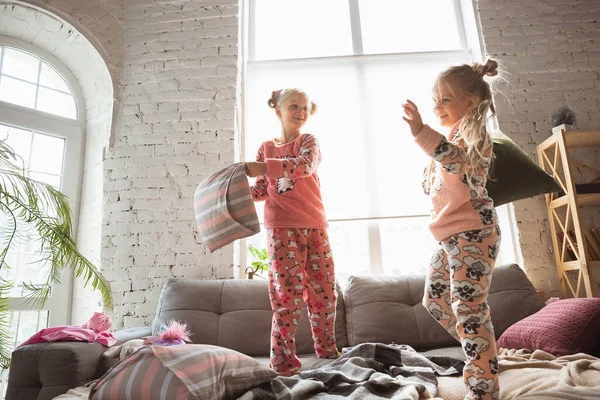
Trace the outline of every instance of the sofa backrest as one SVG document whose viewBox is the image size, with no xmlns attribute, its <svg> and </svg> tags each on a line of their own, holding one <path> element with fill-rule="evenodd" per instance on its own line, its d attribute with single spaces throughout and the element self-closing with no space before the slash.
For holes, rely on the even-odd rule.
<svg viewBox="0 0 600 400">
<path fill-rule="evenodd" d="M 396 277 L 368 276 L 362 277 L 352 276 L 344 293 L 348 345 L 352 346 L 366 342 L 374 342 L 406 344 L 418 350 L 436 347 L 457 345 L 456 341 L 425 309 L 421 303 L 424 291 L 425 276 L 402 276 Z M 495 267 L 488 302 L 490 306 L 496 337 L 500 336 L 506 328 L 523 318 L 540 310 L 545 305 L 519 265 L 513 264 Z"/>
<path fill-rule="evenodd" d="M 546 304 L 541 298 L 523 270 L 516 263 L 504 266 L 496 267 L 492 276 L 492 280 L 488 302 L 490 306 L 495 335 L 498 339 L 505 330 L 518 321 L 541 310 Z"/>
<path fill-rule="evenodd" d="M 270 333 L 272 314 L 269 302 L 267 280 L 199 280 L 171 279 L 164 287 L 160 296 L 153 325 L 153 332 L 172 319 L 189 324 L 192 332 L 191 340 L 196 343 L 217 345 L 233 349 L 252 356 L 267 356 L 269 352 Z M 336 325 L 337 348 L 368 342 L 407 344 L 418 350 L 446 346 L 456 346 L 456 341 L 429 314 L 421 304 L 425 281 L 425 276 L 404 276 L 398 277 L 368 276 L 362 277 L 352 276 L 343 294 L 338 290 Z M 512 324 L 540 310 L 545 305 L 521 268 L 515 264 L 495 267 L 488 301 L 497 338 Z M 296 336 L 297 354 L 314 353 L 306 309 L 304 305 Z"/>
<path fill-rule="evenodd" d="M 192 333 L 191 339 L 193 343 L 223 346 L 251 356 L 268 356 L 270 351 L 270 332 L 272 320 L 272 312 L 269 301 L 267 281 L 262 279 L 244 280 L 201 280 L 171 279 L 164 286 L 160 296 L 153 324 L 153 332 L 156 333 L 161 324 L 166 324 L 173 319 L 182 322 L 187 322 Z M 298 354 L 314 352 L 307 312 L 304 305 L 296 335 L 296 348 Z M 338 349 L 347 346 L 344 305 L 341 291 L 338 290 L 337 312 L 335 329 Z"/>
</svg>

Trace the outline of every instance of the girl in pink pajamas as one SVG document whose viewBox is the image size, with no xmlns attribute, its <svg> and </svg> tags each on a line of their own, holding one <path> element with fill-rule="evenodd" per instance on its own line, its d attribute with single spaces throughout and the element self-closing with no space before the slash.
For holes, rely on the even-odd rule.
<svg viewBox="0 0 600 400">
<path fill-rule="evenodd" d="M 434 111 L 443 126 L 451 129 L 447 138 L 423 123 L 416 105 L 409 100 L 402 106 L 407 116 L 403 118 L 408 124 L 416 142 L 432 159 L 425 173 L 423 187 L 432 200 L 432 220 L 429 228 L 440 246 L 431 259 L 423 303 L 432 316 L 461 343 L 467 359 L 463 374 L 468 393 L 466 399 L 499 399 L 497 350 L 489 307 L 486 301 L 501 237 L 494 205 L 485 188 L 492 156 L 492 141 L 486 129 L 486 120 L 495 113 L 491 90 L 484 77 L 497 75 L 497 61 L 489 60 L 484 64 L 463 65 L 448 68 L 439 75 L 434 86 Z"/>
<path fill-rule="evenodd" d="M 269 269 L 268 273 L 270 302 L 274 312 L 271 334 L 271 367 L 284 376 L 291 376 L 300 370 L 301 364 L 296 355 L 295 336 L 303 300 L 307 305 L 316 355 L 320 358 L 335 358 L 339 357 L 334 331 L 336 302 L 334 262 L 327 232 L 327 222 L 321 197 L 319 178 L 316 171 L 322 157 L 317 139 L 311 134 L 300 133 L 310 115 L 316 113 L 316 106 L 303 91 L 295 88 L 273 91 L 268 103 L 282 124 L 281 137 L 263 142 L 259 149 L 256 161 L 246 163 L 246 175 L 257 178 L 251 191 L 255 201 L 265 201 L 265 214 L 264 221 L 268 236 Z"/>
</svg>

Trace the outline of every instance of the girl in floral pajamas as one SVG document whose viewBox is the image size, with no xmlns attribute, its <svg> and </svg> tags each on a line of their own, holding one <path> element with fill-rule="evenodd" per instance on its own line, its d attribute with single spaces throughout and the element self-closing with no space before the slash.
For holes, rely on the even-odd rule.
<svg viewBox="0 0 600 400">
<path fill-rule="evenodd" d="M 265 213 L 264 222 L 268 237 L 269 269 L 268 274 L 269 294 L 273 315 L 271 334 L 271 367 L 284 376 L 290 376 L 300 371 L 301 363 L 296 355 L 295 334 L 300 316 L 303 299 L 307 306 L 316 355 L 320 358 L 337 358 L 339 354 L 337 349 L 334 328 L 336 307 L 335 274 L 333 258 L 327 231 L 327 223 L 321 196 L 319 179 L 316 170 L 322 158 L 317 140 L 313 135 L 300 133 L 310 115 L 316 113 L 316 106 L 303 91 L 295 88 L 273 91 L 268 103 L 282 124 L 281 137 L 263 142 L 259 149 L 256 162 L 246 162 L 246 172 L 249 177 L 258 177 L 251 189 L 255 202 L 265 200 Z"/>
<path fill-rule="evenodd" d="M 439 75 L 434 86 L 434 111 L 443 126 L 451 129 L 447 138 L 423 123 L 416 105 L 409 100 L 403 106 L 407 122 L 416 142 L 432 159 L 425 173 L 423 187 L 432 200 L 432 219 L 430 229 L 440 248 L 433 255 L 427 279 L 423 303 L 432 316 L 461 343 L 467 359 L 463 374 L 468 393 L 466 399 L 499 399 L 497 350 L 487 297 L 493 269 L 500 244 L 501 237 L 493 202 L 485 188 L 492 156 L 492 141 L 486 129 L 486 120 L 495 113 L 491 90 L 484 77 L 497 75 L 497 61 L 489 60 L 484 64 L 463 65 L 448 68 Z"/>
</svg>

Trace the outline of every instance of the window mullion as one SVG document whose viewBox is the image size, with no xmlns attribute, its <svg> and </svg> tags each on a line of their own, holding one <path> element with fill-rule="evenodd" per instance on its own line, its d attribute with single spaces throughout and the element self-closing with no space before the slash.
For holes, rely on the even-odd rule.
<svg viewBox="0 0 600 400">
<path fill-rule="evenodd" d="M 455 16 L 459 33 L 460 44 L 463 49 L 468 47 L 468 43 L 465 30 L 465 25 L 462 14 L 462 10 L 460 4 L 460 0 L 454 0 L 453 3 Z"/>
<path fill-rule="evenodd" d="M 384 273 L 383 264 L 380 228 L 378 221 L 370 221 L 368 225 L 369 261 L 370 272 L 376 275 L 380 275 Z M 360 18 L 360 9 L 358 0 L 349 0 L 350 20 L 354 55 L 362 59 L 364 54 L 362 35 L 362 28 Z M 375 156 L 373 145 L 365 133 L 370 131 L 372 124 L 370 116 L 368 112 L 368 104 L 362 104 L 361 109 L 361 119 L 363 122 L 363 147 L 367 164 L 366 169 L 372 169 L 372 161 Z M 359 92 L 359 97 L 363 103 L 366 101 L 368 92 L 366 85 L 367 75 L 365 70 L 365 66 L 361 61 L 356 64 L 356 76 L 358 80 Z M 376 195 L 368 186 L 371 182 L 369 179 L 366 183 L 368 189 L 371 194 L 369 200 L 369 206 L 371 209 L 376 208 Z M 376 171 L 372 171 L 366 175 L 371 176 Z M 373 214 L 372 209 L 370 214 Z"/>
<path fill-rule="evenodd" d="M 4 46 L 0 46 L 0 81 L 1 81 L 3 64 L 4 52 Z"/>
<path fill-rule="evenodd" d="M 24 79 L 7 74 L 0 74 L 1 75 L 11 79 L 19 81 L 24 83 L 31 84 L 35 85 L 35 83 Z"/>
<path fill-rule="evenodd" d="M 420 60 L 424 62 L 459 56 L 469 56 L 470 53 L 468 49 L 460 49 L 456 50 L 429 51 L 398 53 L 387 53 L 360 55 L 337 56 L 317 57 L 310 57 L 290 59 L 277 59 L 253 61 L 247 61 L 248 66 L 258 66 L 267 65 L 284 67 L 287 65 L 296 65 L 303 64 L 309 66 L 312 64 L 317 63 L 324 65 L 331 63 L 354 62 L 358 61 L 363 62 L 387 62 L 394 61 L 399 62 L 403 60 L 407 60 L 411 61 Z"/>
<path fill-rule="evenodd" d="M 41 310 L 37 313 L 36 330 L 39 331 L 40 329 L 40 322 Z"/>
<path fill-rule="evenodd" d="M 359 92 L 359 97 L 363 103 L 361 107 L 361 119 L 363 122 L 363 147 L 367 164 L 366 168 L 370 170 L 373 164 L 372 161 L 375 156 L 373 145 L 365 133 L 371 130 L 372 123 L 368 111 L 368 104 L 364 104 L 367 98 L 368 91 L 366 87 L 367 73 L 366 75 L 365 66 L 361 61 L 356 64 L 356 76 L 358 80 Z M 372 221 L 368 223 L 369 261 L 370 272 L 376 275 L 380 275 L 384 273 L 383 264 L 380 228 L 378 221 Z M 363 59 L 364 53 L 362 35 L 362 28 L 360 18 L 360 9 L 358 0 L 349 0 L 350 22 L 352 35 L 353 51 L 355 56 L 360 56 L 359 59 Z M 377 200 L 374 191 L 369 189 L 370 179 L 366 183 L 368 189 L 371 194 L 369 200 L 369 208 L 376 208 L 375 204 Z M 371 176 L 375 171 L 371 171 L 367 176 Z M 373 214 L 372 209 L 370 214 Z"/>
<path fill-rule="evenodd" d="M 363 47 L 362 34 L 360 16 L 360 12 L 359 7 L 358 0 L 349 0 L 350 23 L 351 29 L 353 48 L 353 55 L 364 55 Z"/>
<path fill-rule="evenodd" d="M 40 59 L 38 59 L 38 73 L 36 85 L 36 92 L 35 97 L 34 108 L 37 109 L 38 105 L 39 88 L 39 84 L 41 75 L 41 66 L 42 64 Z"/>
<path fill-rule="evenodd" d="M 30 130 L 31 134 L 31 139 L 29 143 L 29 148 L 28 152 L 29 152 L 28 156 L 28 160 L 29 160 L 26 166 L 25 172 L 27 177 L 29 177 L 31 172 L 31 163 L 33 152 L 33 144 L 37 133 L 35 132 L 36 131 Z"/>
<path fill-rule="evenodd" d="M 69 119 L 29 108 L 0 101 L 0 121 L 5 125 L 17 127 L 24 129 L 30 129 L 57 136 L 64 136 L 71 137 L 74 135 L 81 135 L 82 128 L 80 126 L 80 121 Z"/>
<path fill-rule="evenodd" d="M 250 62 L 254 61 L 256 52 L 255 51 L 256 47 L 255 32 L 254 23 L 255 25 L 255 13 L 256 11 L 255 0 L 249 1 L 248 14 L 248 28 L 247 32 L 248 36 L 248 56 L 247 61 Z"/>
<path fill-rule="evenodd" d="M 368 225 L 369 254 L 370 266 L 370 273 L 377 275 L 384 275 L 383 261 L 381 239 L 381 232 L 379 224 L 377 221 L 371 221 Z"/>
<path fill-rule="evenodd" d="M 419 218 L 430 217 L 430 214 L 409 214 L 405 215 L 394 215 L 378 216 L 362 217 L 344 218 L 340 218 L 328 219 L 329 222 L 348 222 L 369 221 L 376 221 L 383 220 L 383 221 L 399 219 L 408 219 Z"/>
</svg>

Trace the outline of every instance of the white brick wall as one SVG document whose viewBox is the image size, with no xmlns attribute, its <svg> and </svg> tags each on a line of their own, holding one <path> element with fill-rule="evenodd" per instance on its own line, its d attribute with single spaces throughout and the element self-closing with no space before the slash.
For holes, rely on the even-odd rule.
<svg viewBox="0 0 600 400">
<path fill-rule="evenodd" d="M 49 52 L 63 63 L 72 73 L 79 83 L 85 105 L 86 133 L 84 168 L 82 182 L 77 241 L 80 251 L 96 265 L 100 266 L 102 187 L 97 183 L 102 181 L 102 150 L 108 144 L 113 116 L 114 90 L 111 74 L 116 77 L 121 64 L 122 30 L 120 21 L 122 10 L 119 0 L 111 0 L 84 2 L 75 2 L 67 0 L 48 0 L 44 1 L 28 1 L 37 7 L 12 1 L 0 1 L 0 34 L 21 39 Z M 98 309 L 99 296 L 90 297 L 90 288 L 82 289 L 81 282 L 77 282 L 74 289 L 73 314 L 72 323 L 80 324 L 89 318 L 93 311 Z M 39 10 L 37 6 L 48 11 Z"/>
<path fill-rule="evenodd" d="M 87 38 L 98 51 L 106 63 L 112 76 L 117 77 L 121 66 L 122 54 L 122 26 L 121 22 L 123 11 L 123 0 L 91 0 L 83 1 L 61 0 L 24 0 L 22 1 L 49 11 L 67 22 Z"/>
<path fill-rule="evenodd" d="M 71 23 L 87 37 L 100 53 L 113 77 L 119 79 L 116 97 L 120 99 L 111 150 L 101 160 L 99 151 L 106 143 L 108 105 L 88 105 L 89 141 L 86 156 L 86 179 L 80 236 L 86 228 L 83 244 L 96 259 L 100 229 L 96 220 L 101 199 L 98 171 L 103 169 L 104 188 L 102 234 L 102 266 L 113 287 L 116 308 L 113 315 L 116 328 L 149 324 L 162 284 L 171 276 L 191 278 L 233 278 L 233 253 L 231 246 L 210 255 L 198 240 L 191 204 L 194 188 L 201 179 L 234 160 L 234 112 L 236 101 L 238 39 L 237 0 L 124 0 L 77 2 L 65 0 L 29 1 L 52 11 Z M 500 127 L 535 158 L 535 145 L 550 134 L 549 113 L 566 103 L 578 112 L 580 128 L 598 128 L 598 89 L 599 31 L 594 21 L 599 20 L 599 2 L 591 0 L 533 0 L 525 3 L 519 0 L 477 0 L 477 5 L 486 52 L 503 60 L 513 89 L 504 91 L 509 101 L 498 100 Z M 537 287 L 552 295 L 559 294 L 543 199 L 538 198 L 514 203 L 525 268 Z M 42 32 L 30 39 L 51 43 L 59 27 L 54 27 L 49 34 Z M 69 48 L 57 43 L 53 48 L 59 52 Z M 91 80 L 83 67 L 83 82 Z M 83 86 L 84 93 L 93 93 L 90 87 Z"/>
<path fill-rule="evenodd" d="M 598 95 L 600 84 L 600 0 L 533 0 L 525 2 L 518 0 L 478 0 L 476 4 L 479 14 L 486 53 L 503 61 L 512 88 L 504 91 L 507 99 L 499 98 L 497 102 L 500 127 L 537 161 L 536 146 L 551 134 L 550 114 L 563 105 L 569 106 L 577 113 L 578 125 L 580 129 L 600 129 L 600 99 Z M 544 199 L 540 196 L 533 199 L 524 200 L 514 203 L 516 218 L 518 222 L 519 238 L 525 269 L 537 288 L 545 291 L 547 296 L 559 296 L 559 289 Z"/>
<path fill-rule="evenodd" d="M 150 324 L 162 284 L 170 277 L 201 278 L 233 278 L 233 252 L 231 246 L 210 255 L 197 236 L 192 206 L 193 191 L 203 178 L 234 161 L 234 111 L 237 80 L 238 12 L 237 1 L 201 1 L 195 0 L 161 1 L 125 1 L 124 20 L 124 58 L 121 73 L 120 107 L 114 145 L 105 160 L 105 199 L 102 266 L 115 291 L 114 323 L 117 327 Z"/>
</svg>

